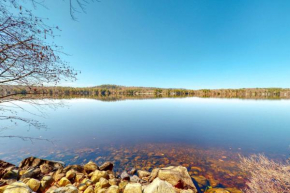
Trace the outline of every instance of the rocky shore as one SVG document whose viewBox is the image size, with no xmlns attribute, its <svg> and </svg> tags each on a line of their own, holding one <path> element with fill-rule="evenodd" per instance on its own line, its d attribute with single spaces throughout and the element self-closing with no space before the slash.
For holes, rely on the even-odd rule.
<svg viewBox="0 0 290 193">
<path fill-rule="evenodd" d="M 163 168 L 156 168 L 151 171 L 137 170 L 133 168 L 129 171 L 123 171 L 120 175 L 116 175 L 113 170 L 114 164 L 110 162 L 106 162 L 99 166 L 95 163 L 91 161 L 84 165 L 70 165 L 66 166 L 63 162 L 45 160 L 33 157 L 30 157 L 23 160 L 18 167 L 12 164 L 0 160 L 0 193 L 80 193 L 196 193 L 200 192 L 199 182 L 193 181 L 188 172 L 186 167 L 180 166 L 171 166 Z M 209 188 L 204 192 L 209 193 L 242 193 L 238 190 L 233 188 Z"/>
</svg>

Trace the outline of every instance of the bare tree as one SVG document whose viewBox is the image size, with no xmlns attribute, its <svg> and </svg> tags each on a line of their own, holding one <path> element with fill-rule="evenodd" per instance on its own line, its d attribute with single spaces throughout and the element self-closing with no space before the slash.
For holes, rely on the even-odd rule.
<svg viewBox="0 0 290 193">
<path fill-rule="evenodd" d="M 46 85 L 56 85 L 62 81 L 67 80 L 72 81 L 76 80 L 77 72 L 64 61 L 60 58 L 63 53 L 62 48 L 52 42 L 56 35 L 60 30 L 58 26 L 50 26 L 45 23 L 46 19 L 39 17 L 33 15 L 32 11 L 23 7 L 20 0 L 2 0 L 0 3 L 0 121 L 10 120 L 15 124 L 22 121 L 32 127 L 41 128 L 45 126 L 41 123 L 32 119 L 26 119 L 17 115 L 17 109 L 24 110 L 16 101 L 23 101 L 33 105 L 36 109 L 41 104 L 27 99 L 30 99 L 18 92 L 11 92 L 10 88 L 21 88 L 25 90 L 25 94 L 39 94 L 37 90 Z M 85 12 L 85 5 L 90 2 L 85 0 L 69 0 L 69 5 L 71 17 L 76 21 L 75 13 L 79 12 L 76 6 L 77 4 L 82 12 Z M 34 7 L 43 3 L 36 0 L 29 0 Z M 1 127 L 0 132 L 6 129 L 6 127 Z M 5 136 L 9 138 L 14 136 Z M 13 105 L 5 105 L 8 103 Z"/>
</svg>

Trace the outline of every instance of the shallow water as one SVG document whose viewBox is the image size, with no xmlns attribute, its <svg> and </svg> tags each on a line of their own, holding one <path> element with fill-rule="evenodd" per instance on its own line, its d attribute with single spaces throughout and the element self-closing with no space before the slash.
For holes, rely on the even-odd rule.
<svg viewBox="0 0 290 193">
<path fill-rule="evenodd" d="M 45 117 L 37 117 L 26 112 L 18 112 L 20 116 L 36 119 L 46 124 L 48 128 L 39 130 L 21 125 L 2 131 L 0 135 L 26 136 L 49 140 L 50 142 L 37 140 L 29 141 L 24 141 L 18 138 L 1 138 L 0 145 L 0 159 L 14 163 L 18 163 L 22 159 L 29 156 L 36 156 L 64 161 L 68 163 L 84 163 L 91 160 L 101 163 L 106 160 L 114 161 L 118 167 L 117 172 L 134 166 L 150 170 L 155 167 L 181 164 L 188 168 L 192 176 L 202 175 L 211 180 L 211 184 L 215 183 L 221 186 L 232 186 L 243 188 L 245 176 L 237 167 L 238 159 L 238 154 L 247 155 L 253 153 L 263 153 L 272 158 L 284 160 L 288 159 L 290 140 L 290 100 L 257 100 L 197 98 L 170 99 L 127 100 L 114 102 L 106 102 L 90 99 L 78 99 L 49 101 L 63 103 L 64 107 L 52 108 L 40 108 L 45 113 Z M 22 104 L 31 112 L 39 114 L 36 109 L 27 104 Z"/>
</svg>

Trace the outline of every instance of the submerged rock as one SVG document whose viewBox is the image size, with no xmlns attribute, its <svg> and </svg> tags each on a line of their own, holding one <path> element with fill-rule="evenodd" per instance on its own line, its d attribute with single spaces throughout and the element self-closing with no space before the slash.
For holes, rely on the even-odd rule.
<svg viewBox="0 0 290 193">
<path fill-rule="evenodd" d="M 203 176 L 192 176 L 193 179 L 197 182 L 200 187 L 205 187 L 209 185 L 209 181 Z"/>
<path fill-rule="evenodd" d="M 208 189 L 205 193 L 232 193 L 227 190 L 222 188 L 221 188 L 212 188 Z"/>
</svg>

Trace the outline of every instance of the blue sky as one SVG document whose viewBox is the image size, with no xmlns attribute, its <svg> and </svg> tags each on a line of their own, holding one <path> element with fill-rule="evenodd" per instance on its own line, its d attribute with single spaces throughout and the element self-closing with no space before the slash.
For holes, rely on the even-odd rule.
<svg viewBox="0 0 290 193">
<path fill-rule="evenodd" d="M 33 12 L 37 15 L 49 18 L 49 23 L 60 26 L 62 31 L 55 41 L 64 47 L 65 52 L 71 55 L 63 57 L 75 68 L 82 71 L 76 82 L 62 84 L 73 86 L 91 86 L 103 84 L 113 84 L 131 86 L 145 86 L 198 89 L 203 88 L 234 88 L 257 87 L 290 87 L 290 1 L 244 0 L 144 0 L 104 0 L 88 5 L 86 14 L 77 14 L 78 22 L 72 21 L 69 14 L 68 1 L 47 0 L 45 4 L 49 9 L 39 7 Z"/>
</svg>

